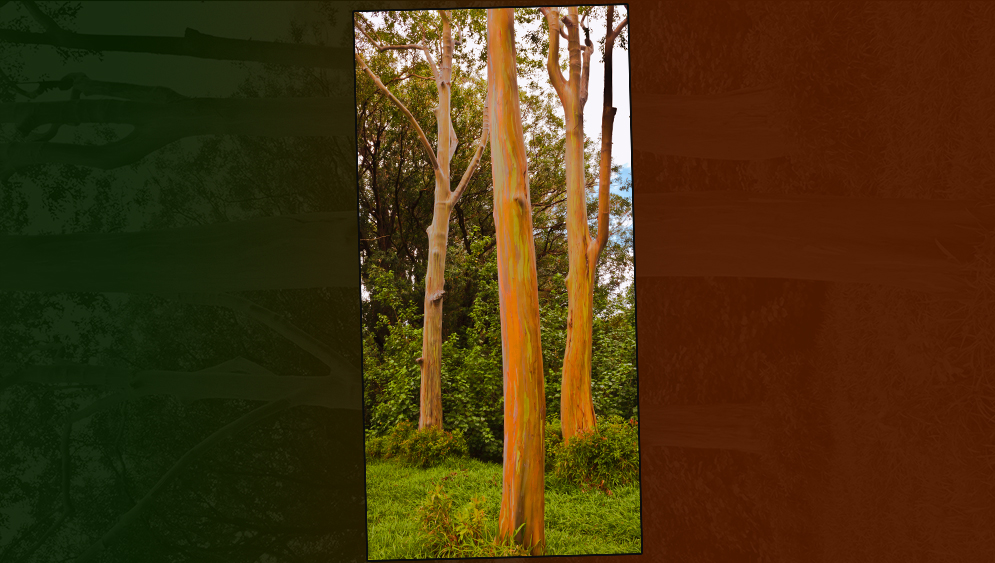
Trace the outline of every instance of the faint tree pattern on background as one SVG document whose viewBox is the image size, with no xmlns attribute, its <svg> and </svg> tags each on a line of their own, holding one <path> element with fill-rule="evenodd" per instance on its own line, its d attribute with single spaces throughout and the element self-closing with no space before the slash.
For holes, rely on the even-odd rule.
<svg viewBox="0 0 995 563">
<path fill-rule="evenodd" d="M 0 560 L 167 561 L 200 559 L 310 561 L 335 557 L 359 561 L 363 549 L 362 428 L 358 339 L 358 271 L 355 214 L 352 190 L 330 189 L 324 178 L 354 186 L 353 168 L 334 140 L 354 138 L 351 98 L 320 69 L 350 70 L 349 49 L 311 44 L 230 39 L 189 32 L 182 38 L 86 35 L 69 30 L 79 6 L 26 1 L 6 4 L 0 39 L 8 48 L 2 61 L 5 197 L 11 202 L 0 238 L 0 290 L 4 290 L 0 345 L 0 426 L 4 427 Z M 233 98 L 200 98 L 176 93 L 198 87 L 196 76 L 184 84 L 148 86 L 92 79 L 70 68 L 83 57 L 115 50 L 263 63 Z M 292 174 L 264 183 L 279 196 L 233 198 L 247 178 L 261 184 L 258 162 L 297 142 L 294 167 L 311 169 L 307 182 Z M 38 73 L 34 53 L 53 47 L 63 54 L 60 80 Z M 327 26 L 336 9 L 325 6 L 316 22 L 294 23 L 291 35 Z M 133 215 L 151 217 L 143 230 L 121 230 Z M 227 158 L 255 163 L 237 168 L 211 165 Z M 244 95 L 261 82 L 273 96 Z M 309 89 L 298 89 L 296 81 L 309 72 Z M 134 125 L 124 136 L 109 126 Z M 207 136 L 194 143 L 176 143 L 189 136 Z M 69 101 L 48 101 L 61 90 Z M 147 4 L 151 19 L 162 6 Z"/>
</svg>

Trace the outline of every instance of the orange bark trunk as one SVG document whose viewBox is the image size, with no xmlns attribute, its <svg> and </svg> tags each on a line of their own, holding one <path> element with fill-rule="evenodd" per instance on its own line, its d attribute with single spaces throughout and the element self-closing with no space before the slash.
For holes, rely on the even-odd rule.
<svg viewBox="0 0 995 563">
<path fill-rule="evenodd" d="M 568 265 L 567 287 L 568 297 L 568 316 L 565 353 L 562 371 L 561 400 L 561 422 L 564 441 L 577 434 L 593 429 L 596 423 L 591 390 L 591 371 L 594 269 L 591 265 L 590 247 L 592 243 L 588 226 L 586 188 L 584 166 L 583 102 L 581 98 L 582 50 L 579 37 L 578 13 L 576 8 L 569 8 L 567 18 L 575 23 L 567 27 L 569 59 L 569 80 L 557 89 L 565 113 L 566 143 L 565 165 L 566 169 Z"/>
<path fill-rule="evenodd" d="M 515 541 L 529 547 L 533 555 L 544 552 L 544 444 L 545 398 L 539 322 L 538 291 L 526 155 L 518 92 L 514 29 L 514 13 L 512 9 L 493 9 L 488 11 L 488 37 L 492 164 L 495 221 L 505 398 L 503 487 L 499 523 L 501 538 L 513 536 Z"/>
</svg>

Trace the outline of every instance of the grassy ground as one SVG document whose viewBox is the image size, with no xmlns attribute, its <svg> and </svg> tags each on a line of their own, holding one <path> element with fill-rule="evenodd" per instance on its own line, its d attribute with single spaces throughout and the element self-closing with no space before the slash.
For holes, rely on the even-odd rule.
<svg viewBox="0 0 995 563">
<path fill-rule="evenodd" d="M 413 469 L 392 461 L 374 461 L 367 464 L 367 505 L 369 540 L 369 560 L 433 558 L 422 546 L 418 509 L 435 485 L 441 482 L 457 508 L 465 506 L 473 496 L 483 497 L 489 535 L 496 535 L 501 491 L 501 465 L 469 459 L 450 462 L 430 469 Z M 583 492 L 574 486 L 547 484 L 545 506 L 547 555 L 613 554 L 638 553 L 641 549 L 640 512 L 640 493 L 637 485 L 615 490 L 609 495 L 599 491 Z"/>
</svg>

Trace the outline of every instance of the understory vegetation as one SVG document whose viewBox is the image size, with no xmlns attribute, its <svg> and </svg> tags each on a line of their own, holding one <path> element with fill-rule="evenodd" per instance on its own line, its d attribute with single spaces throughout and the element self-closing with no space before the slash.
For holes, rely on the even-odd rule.
<svg viewBox="0 0 995 563">
<path fill-rule="evenodd" d="M 458 454 L 443 455 L 432 449 L 433 462 L 430 466 L 420 465 L 421 456 L 387 453 L 404 449 L 414 434 L 445 435 L 437 431 L 417 431 L 402 423 L 397 431 L 368 441 L 367 490 L 370 559 L 521 556 L 520 547 L 497 541 L 498 508 L 501 496 L 501 465 Z M 565 448 L 556 431 L 556 420 L 547 424 L 547 460 L 545 504 L 547 555 L 640 552 L 640 539 L 637 422 L 613 417 L 598 424 L 598 430 L 577 437 Z"/>
</svg>

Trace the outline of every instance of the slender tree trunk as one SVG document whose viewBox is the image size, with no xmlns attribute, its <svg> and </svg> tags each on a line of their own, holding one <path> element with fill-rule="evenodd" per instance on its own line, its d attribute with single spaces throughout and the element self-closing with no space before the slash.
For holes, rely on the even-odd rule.
<svg viewBox="0 0 995 563">
<path fill-rule="evenodd" d="M 591 390 L 591 364 L 592 350 L 594 270 L 591 266 L 589 253 L 591 242 L 588 224 L 586 184 L 584 175 L 582 110 L 578 104 L 564 105 L 566 113 L 566 152 L 568 275 L 566 281 L 568 297 L 568 313 L 565 352 L 562 370 L 561 403 L 561 420 L 564 441 L 576 435 L 593 429 L 596 423 Z"/>
<path fill-rule="evenodd" d="M 450 164 L 455 145 L 451 117 L 451 64 L 453 47 L 451 26 L 447 17 L 443 17 L 442 43 L 443 51 L 438 72 L 437 87 L 439 99 L 436 111 L 438 147 L 437 153 L 438 166 L 435 171 L 435 206 L 432 223 L 428 229 L 429 252 L 425 286 L 420 402 L 419 429 L 429 427 L 442 428 L 441 371 L 442 321 L 445 265 L 448 242 L 449 223 L 452 207 L 450 181 Z"/>
<path fill-rule="evenodd" d="M 435 184 L 433 221 L 427 230 L 429 243 L 429 258 L 426 271 L 422 355 L 418 360 L 421 370 L 419 429 L 430 427 L 442 428 L 441 377 L 442 316 L 445 281 L 444 276 L 449 224 L 452 211 L 476 170 L 489 134 L 488 107 L 486 101 L 483 109 L 482 130 L 475 153 L 455 190 L 451 190 L 450 164 L 458 142 L 451 119 L 451 82 L 453 49 L 454 45 L 449 12 L 439 10 L 442 21 L 442 59 L 437 67 L 429 49 L 422 44 L 384 46 L 379 44 L 357 21 L 357 28 L 381 51 L 392 49 L 419 49 L 423 51 L 437 85 L 439 101 L 435 111 L 438 131 L 438 150 L 432 149 L 423 131 L 409 110 L 386 87 L 366 64 L 362 56 L 357 51 L 356 58 L 360 66 L 375 83 L 408 118 L 434 170 Z"/>
<path fill-rule="evenodd" d="M 545 548 L 544 523 L 544 435 L 545 413 L 544 376 L 541 351 L 537 279 L 527 164 L 518 92 L 514 26 L 514 11 L 510 9 L 488 9 L 488 82 L 492 129 L 491 134 L 494 205 L 504 380 L 504 447 L 502 499 L 499 520 L 500 534 L 528 547 L 534 555 L 542 554 Z"/>
<path fill-rule="evenodd" d="M 640 447 L 673 447 L 733 450 L 751 453 L 761 453 L 764 447 L 756 432 L 756 427 L 760 414 L 760 404 L 721 404 L 717 405 L 696 405 L 648 407 L 640 410 Z"/>
<path fill-rule="evenodd" d="M 995 201 L 963 201 L 843 198 L 807 196 L 755 196 L 733 192 L 686 192 L 637 195 L 637 240 L 654 240 L 654 244 L 636 250 L 636 276 L 725 276 L 782 278 L 877 284 L 944 294 L 961 299 L 967 289 L 965 265 L 974 258 L 975 248 L 995 226 Z"/>
<path fill-rule="evenodd" d="M 423 342 L 421 361 L 421 379 L 419 429 L 429 427 L 442 428 L 441 372 L 442 318 L 443 308 L 444 278 L 449 222 L 451 210 L 445 198 L 450 189 L 437 177 L 436 202 L 433 221 L 429 229 L 429 248 L 428 265 L 425 284 Z"/>
<path fill-rule="evenodd" d="M 0 235 L 0 290 L 70 292 L 189 292 L 193 293 L 322 287 L 357 287 L 359 278 L 354 214 L 345 213 L 318 213 L 302 215 L 281 216 L 193 227 L 122 233 L 18 236 Z"/>
<path fill-rule="evenodd" d="M 634 95 L 632 99 L 632 132 L 634 145 L 638 150 L 667 155 L 732 160 L 749 160 L 781 157 L 794 153 L 796 149 L 785 130 L 785 115 L 778 109 L 777 90 L 774 86 L 762 86 L 713 95 L 687 96 L 672 96 L 649 94 Z"/>
<path fill-rule="evenodd" d="M 580 45 L 578 9 L 568 8 L 567 20 L 573 23 L 567 26 L 569 61 L 569 80 L 564 81 L 558 67 L 557 57 L 560 20 L 556 11 L 547 9 L 550 43 L 548 70 L 565 112 L 566 140 L 565 166 L 566 170 L 567 213 L 566 222 L 568 249 L 568 275 L 566 281 L 568 297 L 568 314 L 565 352 L 562 370 L 561 401 L 561 422 L 564 441 L 569 441 L 574 435 L 594 429 L 596 423 L 591 390 L 591 372 L 594 268 L 591 263 L 591 248 L 594 243 L 591 239 L 588 224 L 584 156 L 583 108 L 586 97 L 587 64 L 581 65 L 585 49 Z"/>
</svg>

